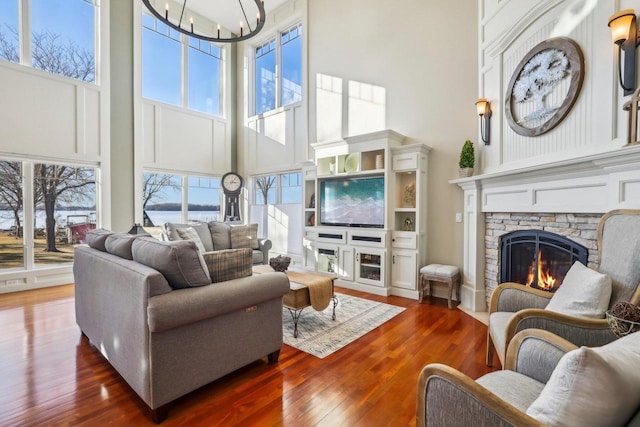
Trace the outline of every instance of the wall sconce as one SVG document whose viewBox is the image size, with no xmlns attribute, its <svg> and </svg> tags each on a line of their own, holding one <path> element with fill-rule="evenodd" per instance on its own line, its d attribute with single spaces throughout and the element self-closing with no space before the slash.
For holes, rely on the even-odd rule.
<svg viewBox="0 0 640 427">
<path fill-rule="evenodd" d="M 636 47 L 640 42 L 640 34 L 637 28 L 635 11 L 632 9 L 627 9 L 618 12 L 610 17 L 608 24 L 611 30 L 613 42 L 618 46 L 618 67 L 619 81 L 625 96 L 632 94 L 636 86 Z M 624 52 L 624 67 L 622 61 L 622 55 Z"/>
<path fill-rule="evenodd" d="M 481 138 L 485 145 L 490 145 L 490 121 L 491 113 L 490 102 L 485 98 L 481 98 L 476 101 L 477 112 L 481 119 Z"/>
</svg>

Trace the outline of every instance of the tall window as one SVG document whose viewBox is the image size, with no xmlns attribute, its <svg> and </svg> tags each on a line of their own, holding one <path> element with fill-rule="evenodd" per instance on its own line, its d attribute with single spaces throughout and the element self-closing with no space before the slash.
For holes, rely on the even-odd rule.
<svg viewBox="0 0 640 427">
<path fill-rule="evenodd" d="M 73 246 L 84 242 L 88 231 L 96 227 L 96 202 L 97 198 L 96 177 L 96 169 L 91 167 L 79 167 L 71 165 L 8 161 L 0 161 L 0 269 L 30 269 L 47 265 L 73 262 Z M 33 203 L 25 203 L 24 197 L 32 198 Z M 25 253 L 25 248 L 33 248 L 32 252 Z"/>
<path fill-rule="evenodd" d="M 266 175 L 255 177 L 255 205 L 266 204 L 292 204 L 301 203 L 302 197 L 301 173 L 298 172 L 294 173 L 285 173 L 277 175 Z"/>
<path fill-rule="evenodd" d="M 281 33 L 276 37 L 255 48 L 255 114 L 261 114 L 292 103 L 302 101 L 302 24 L 298 24 Z M 281 69 L 281 76 L 276 72 Z"/>
<path fill-rule="evenodd" d="M 159 21 L 147 13 L 143 13 L 142 22 L 142 95 L 146 98 L 217 116 L 222 116 L 221 95 L 223 53 L 222 49 L 211 43 L 183 35 Z"/>
<path fill-rule="evenodd" d="M 3 0 L 0 4 L 0 58 L 14 62 L 30 65 L 34 68 L 71 78 L 89 82 L 95 82 L 96 8 L 95 0 L 24 0 L 20 2 L 16 0 Z M 28 44 L 26 51 L 30 51 L 30 58 L 20 58 L 20 42 Z M 20 13 L 27 14 L 28 25 L 21 27 L 18 22 Z"/>
<path fill-rule="evenodd" d="M 168 222 L 179 223 L 186 223 L 190 221 L 208 222 L 220 219 L 220 178 L 187 176 L 148 172 L 143 172 L 143 214 L 145 227 L 159 227 Z M 183 203 L 183 199 L 187 201 L 186 207 Z"/>
</svg>

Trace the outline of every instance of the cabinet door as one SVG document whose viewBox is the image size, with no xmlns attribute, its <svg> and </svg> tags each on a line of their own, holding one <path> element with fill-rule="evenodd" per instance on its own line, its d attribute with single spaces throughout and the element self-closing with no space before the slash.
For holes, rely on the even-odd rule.
<svg viewBox="0 0 640 427">
<path fill-rule="evenodd" d="M 353 248 L 342 246 L 338 246 L 338 253 L 339 254 L 338 261 L 338 267 L 337 274 L 339 278 L 350 281 L 353 281 L 354 277 L 354 271 L 353 273 L 354 263 L 354 252 Z"/>
<path fill-rule="evenodd" d="M 383 250 L 379 250 L 366 248 L 356 248 L 356 254 L 355 271 L 356 281 L 366 284 L 382 287 L 385 287 L 385 253 Z"/>
<path fill-rule="evenodd" d="M 414 290 L 416 289 L 417 266 L 416 263 L 416 251 L 392 251 L 392 286 L 405 289 Z"/>
</svg>

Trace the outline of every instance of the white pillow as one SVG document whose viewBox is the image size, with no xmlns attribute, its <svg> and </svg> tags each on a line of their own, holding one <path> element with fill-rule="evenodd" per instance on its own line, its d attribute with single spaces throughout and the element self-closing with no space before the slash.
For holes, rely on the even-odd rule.
<svg viewBox="0 0 640 427">
<path fill-rule="evenodd" d="M 560 287 L 555 293 L 546 307 L 547 310 L 578 317 L 595 318 L 604 318 L 605 312 L 608 308 L 612 290 L 611 278 L 605 274 L 600 273 L 583 265 L 580 262 L 576 261 L 567 273 Z"/>
<path fill-rule="evenodd" d="M 204 245 L 197 232 L 192 226 L 187 228 L 181 228 L 175 229 L 182 240 L 192 240 L 195 244 L 199 252 L 202 253 L 206 252 Z"/>
<path fill-rule="evenodd" d="M 582 347 L 567 353 L 560 360 L 540 395 L 525 412 L 530 416 L 546 424 L 553 426 L 616 426 L 625 425 L 637 410 L 640 402 L 640 333 L 632 333 L 609 344 L 598 348 Z"/>
</svg>

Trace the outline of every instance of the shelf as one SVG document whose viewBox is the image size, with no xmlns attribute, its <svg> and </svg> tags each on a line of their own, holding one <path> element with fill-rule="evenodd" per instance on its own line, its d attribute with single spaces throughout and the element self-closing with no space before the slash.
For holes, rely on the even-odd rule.
<svg viewBox="0 0 640 427">
<path fill-rule="evenodd" d="M 411 208 L 395 208 L 394 210 L 397 212 L 416 212 L 417 208 L 413 207 Z"/>
</svg>

